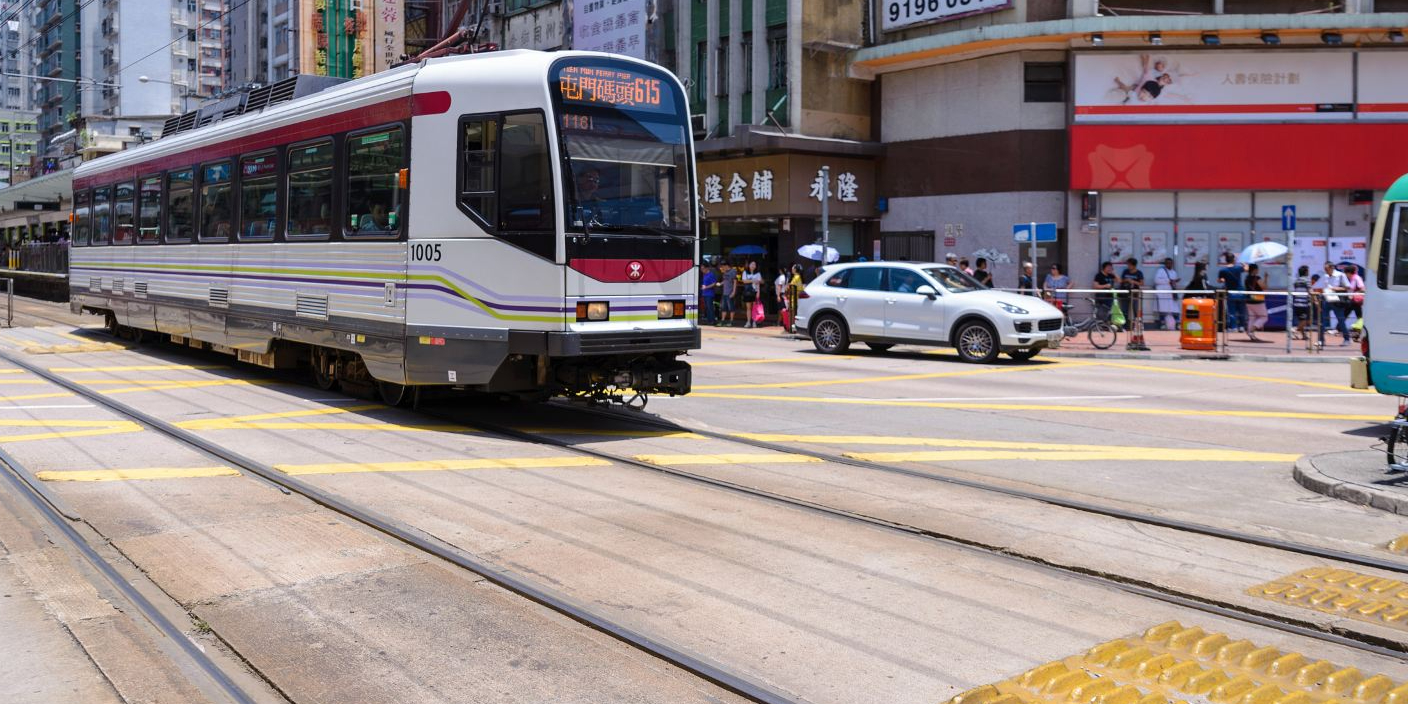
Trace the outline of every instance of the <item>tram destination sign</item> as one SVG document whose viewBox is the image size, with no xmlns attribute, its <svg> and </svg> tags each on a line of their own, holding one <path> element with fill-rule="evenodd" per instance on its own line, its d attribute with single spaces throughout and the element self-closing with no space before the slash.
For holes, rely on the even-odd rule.
<svg viewBox="0 0 1408 704">
<path fill-rule="evenodd" d="M 918 25 L 952 20 L 976 14 L 998 11 L 1012 7 L 1014 0 L 876 0 L 881 15 L 882 31 L 889 32 L 903 29 Z"/>
</svg>

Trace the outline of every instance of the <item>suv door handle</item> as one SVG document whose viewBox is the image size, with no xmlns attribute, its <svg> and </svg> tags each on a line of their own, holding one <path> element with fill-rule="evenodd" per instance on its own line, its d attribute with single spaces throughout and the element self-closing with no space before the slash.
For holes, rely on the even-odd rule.
<svg viewBox="0 0 1408 704">
<path fill-rule="evenodd" d="M 837 299 L 838 303 L 842 303 L 846 301 L 848 297 L 842 296 L 838 296 Z"/>
<path fill-rule="evenodd" d="M 896 302 L 896 298 L 887 298 L 886 300 L 887 304 L 892 304 Z"/>
</svg>

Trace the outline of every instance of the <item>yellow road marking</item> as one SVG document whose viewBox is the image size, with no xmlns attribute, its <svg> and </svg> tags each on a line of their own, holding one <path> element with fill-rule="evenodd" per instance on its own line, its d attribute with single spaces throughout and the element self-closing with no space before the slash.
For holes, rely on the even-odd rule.
<svg viewBox="0 0 1408 704">
<path fill-rule="evenodd" d="M 114 394 L 163 390 L 206 388 L 222 386 L 259 386 L 279 384 L 284 382 L 271 379 L 217 379 L 215 380 L 169 381 L 156 381 L 140 382 L 136 385 L 104 390 L 103 394 Z M 98 380 L 79 382 L 88 385 L 135 383 L 127 380 Z"/>
<path fill-rule="evenodd" d="M 718 361 L 690 362 L 693 367 L 763 364 L 834 360 L 853 360 L 859 358 L 855 356 L 848 356 L 822 357 L 814 355 L 809 357 L 766 358 Z"/>
<path fill-rule="evenodd" d="M 520 432 L 547 435 L 579 435 L 613 437 L 646 438 L 707 439 L 705 436 L 690 432 L 674 431 L 652 431 L 579 428 L 514 428 Z"/>
<path fill-rule="evenodd" d="M 144 429 L 138 424 L 128 421 L 114 421 L 31 421 L 32 425 L 19 421 L 0 422 L 0 426 L 27 427 L 80 427 L 103 426 L 85 430 L 60 431 L 11 435 L 0 435 L 0 444 L 6 444 L 27 441 L 96 436 L 136 432 L 140 432 Z"/>
<path fill-rule="evenodd" d="M 1053 405 L 951 402 L 899 401 L 879 399 L 841 398 L 697 392 L 690 395 L 696 397 L 800 403 L 957 409 L 978 410 L 1036 411 L 1161 416 L 1274 418 L 1316 420 L 1383 421 L 1382 415 L 1300 413 L 1296 412 L 1214 410 L 1196 409 L 1157 409 Z"/>
<path fill-rule="evenodd" d="M 608 461 L 589 457 L 521 457 L 515 458 L 458 459 L 450 460 L 385 462 L 381 463 L 348 463 L 293 465 L 276 465 L 277 469 L 291 475 L 330 474 L 380 472 L 404 472 L 495 469 L 523 469 L 610 466 Z"/>
<path fill-rule="evenodd" d="M 91 338 L 80 336 L 67 332 L 56 330 L 46 330 L 64 338 L 84 343 L 93 342 Z"/>
<path fill-rule="evenodd" d="M 909 452 L 843 453 L 845 457 L 872 462 L 930 462 L 980 460 L 1102 461 L 1228 462 L 1294 462 L 1300 455 L 1224 450 L 1183 450 L 1168 448 L 1130 448 L 1121 450 L 954 450 Z"/>
<path fill-rule="evenodd" d="M 1010 366 L 1008 367 L 988 367 L 955 371 L 869 377 L 833 380 L 803 380 L 769 383 L 749 383 L 706 385 L 694 385 L 693 390 L 763 389 L 768 388 L 790 388 L 890 382 L 1003 373 L 1043 370 L 1046 366 Z M 1083 366 L 1080 364 L 1065 364 L 1064 366 Z"/>
<path fill-rule="evenodd" d="M 29 379 L 0 379 L 0 384 L 7 385 L 40 385 L 50 383 L 42 379 Z"/>
<path fill-rule="evenodd" d="M 1160 448 L 1103 444 L 1080 444 L 990 440 L 896 436 L 864 436 L 768 434 L 760 433 L 733 433 L 737 437 L 767 442 L 791 442 L 807 444 L 850 445 L 888 445 L 959 448 L 1020 450 L 1112 452 L 1131 453 L 1150 451 L 1185 451 L 1178 448 Z M 1201 448 L 1190 448 L 1186 451 L 1197 451 Z M 1299 456 L 1291 455 L 1292 460 Z"/>
<path fill-rule="evenodd" d="M 1155 366 L 1126 363 L 1102 362 L 1096 364 L 1100 366 L 1166 373 L 1263 382 L 1318 388 L 1322 388 L 1348 392 L 1357 391 L 1349 388 L 1348 384 L 1339 384 L 1305 381 L 1284 378 L 1246 375 L 1218 372 L 1178 369 Z M 1365 394 L 1375 394 L 1376 392 L 1369 390 L 1357 390 Z"/>
<path fill-rule="evenodd" d="M 463 426 L 448 424 L 405 425 L 395 424 L 382 424 L 370 422 L 263 422 L 259 421 L 247 422 L 234 422 L 221 419 L 210 419 L 183 422 L 177 425 L 183 428 L 197 430 L 245 430 L 250 429 L 273 430 L 350 430 L 372 432 L 432 432 L 477 433 L 474 429 Z"/>
<path fill-rule="evenodd" d="M 185 428 L 187 423 L 201 423 L 209 421 L 226 422 L 244 422 L 338 414 L 383 409 L 388 408 L 380 403 L 339 407 L 329 407 L 265 413 L 195 421 L 190 421 L 177 424 Z"/>
<path fill-rule="evenodd" d="M 0 396 L 0 402 L 6 402 L 28 400 L 37 399 L 69 397 L 73 395 L 71 392 L 53 392 L 49 393 L 28 394 L 13 396 Z"/>
<path fill-rule="evenodd" d="M 139 371 L 191 370 L 201 370 L 218 369 L 222 367 L 211 365 L 199 365 L 170 364 L 166 365 L 139 365 L 92 367 L 50 367 L 49 371 L 57 373 L 96 372 Z M 24 370 L 14 370 L 19 372 Z"/>
<path fill-rule="evenodd" d="M 0 369 L 0 374 L 20 374 L 27 373 L 25 369 L 10 368 L 8 369 Z"/>
<path fill-rule="evenodd" d="M 118 351 L 125 350 L 124 346 L 112 343 L 104 343 L 87 341 L 82 343 L 77 343 L 53 345 L 45 345 L 38 343 L 31 343 L 20 348 L 27 354 L 37 355 L 44 354 L 66 354 L 90 352 Z"/>
<path fill-rule="evenodd" d="M 633 458 L 646 463 L 668 466 L 712 464 L 785 464 L 822 462 L 819 458 L 804 455 L 785 453 L 723 453 L 719 454 L 664 454 L 638 455 Z"/>
<path fill-rule="evenodd" d="M 47 428 L 58 427 L 107 427 L 124 424 L 135 425 L 129 421 L 117 420 L 102 420 L 82 419 L 60 420 L 28 419 L 0 419 L 0 427 L 43 427 Z"/>
<path fill-rule="evenodd" d="M 41 471 L 36 473 L 36 477 L 43 481 L 104 481 L 162 479 L 231 476 L 239 476 L 239 472 L 232 468 L 220 466 L 214 467 L 163 468 L 115 469 L 52 471 Z"/>
</svg>

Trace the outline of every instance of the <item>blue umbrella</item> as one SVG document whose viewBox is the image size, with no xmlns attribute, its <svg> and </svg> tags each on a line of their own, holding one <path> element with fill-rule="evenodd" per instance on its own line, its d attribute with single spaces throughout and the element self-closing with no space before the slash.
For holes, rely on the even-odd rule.
<svg viewBox="0 0 1408 704">
<path fill-rule="evenodd" d="M 733 248 L 729 253 L 733 255 L 764 255 L 767 251 L 764 247 L 757 245 L 742 245 Z"/>
</svg>

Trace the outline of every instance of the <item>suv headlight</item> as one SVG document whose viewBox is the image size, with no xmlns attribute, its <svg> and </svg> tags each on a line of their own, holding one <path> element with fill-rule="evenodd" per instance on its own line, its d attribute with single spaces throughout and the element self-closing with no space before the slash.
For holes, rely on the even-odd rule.
<svg viewBox="0 0 1408 704">
<path fill-rule="evenodd" d="M 1009 314 L 1020 315 L 1029 314 L 1027 310 L 1009 303 L 999 301 L 997 305 Z"/>
</svg>

